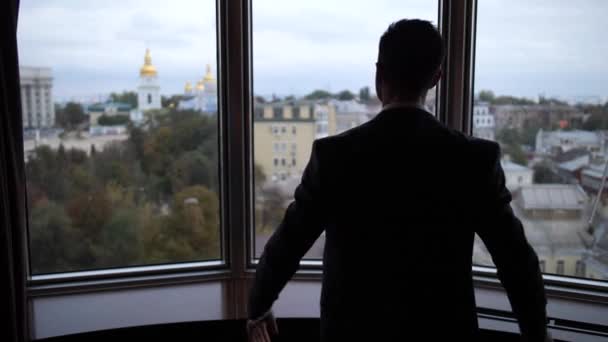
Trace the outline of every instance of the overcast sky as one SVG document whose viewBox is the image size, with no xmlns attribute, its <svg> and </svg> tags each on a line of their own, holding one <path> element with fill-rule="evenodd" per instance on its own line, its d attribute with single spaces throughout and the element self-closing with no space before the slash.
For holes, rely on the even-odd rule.
<svg viewBox="0 0 608 342">
<path fill-rule="evenodd" d="M 206 64 L 216 66 L 215 1 L 209 0 L 119 0 L 92 1 L 72 0 L 21 0 L 18 36 L 21 65 L 52 67 L 54 76 L 54 93 L 59 99 L 136 89 L 146 46 L 151 49 L 153 64 L 158 68 L 162 94 L 182 93 L 185 81 L 194 82 L 203 76 Z M 305 0 L 253 0 L 254 50 L 254 87 L 257 94 L 303 94 L 319 88 L 337 91 L 344 89 L 355 91 L 364 86 L 372 86 L 378 39 L 389 23 L 400 18 L 422 18 L 437 22 L 437 2 L 432 0 Z M 476 89 L 492 89 L 495 93 L 532 97 L 542 94 L 567 98 L 583 96 L 596 96 L 605 99 L 608 94 L 608 46 L 605 35 L 608 31 L 608 0 L 479 0 L 476 65 Z"/>
</svg>

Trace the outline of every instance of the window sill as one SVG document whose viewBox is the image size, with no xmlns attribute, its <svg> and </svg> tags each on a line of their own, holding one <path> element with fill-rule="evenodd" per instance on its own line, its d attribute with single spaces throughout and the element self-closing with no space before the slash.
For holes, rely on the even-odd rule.
<svg viewBox="0 0 608 342">
<path fill-rule="evenodd" d="M 27 289 L 29 297 L 34 297 L 50 295 L 89 292 L 139 287 L 145 287 L 208 281 L 229 279 L 231 274 L 224 261 L 206 261 L 204 262 L 197 262 L 161 265 L 132 267 L 89 271 L 74 272 L 32 276 L 29 280 Z"/>
<path fill-rule="evenodd" d="M 602 304 L 608 304 L 608 282 L 595 280 L 560 276 L 547 274 L 543 274 L 543 278 L 545 283 L 545 289 L 548 297 L 568 299 L 579 301 L 587 301 Z M 500 289 L 504 291 L 500 282 L 497 277 L 496 269 L 491 267 L 475 266 L 473 268 L 474 282 L 476 287 L 483 287 L 487 288 Z"/>
</svg>

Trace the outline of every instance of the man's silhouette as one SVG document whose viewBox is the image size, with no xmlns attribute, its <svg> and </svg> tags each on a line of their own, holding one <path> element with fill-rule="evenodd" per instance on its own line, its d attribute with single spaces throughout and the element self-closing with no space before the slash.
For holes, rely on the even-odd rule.
<svg viewBox="0 0 608 342">
<path fill-rule="evenodd" d="M 445 127 L 423 107 L 427 91 L 436 85 L 441 75 L 444 47 L 440 34 L 429 21 L 403 19 L 391 24 L 380 40 L 376 74 L 376 90 L 384 108 L 373 120 L 339 135 L 314 141 L 309 163 L 282 222 L 268 242 L 261 257 L 250 296 L 248 329 L 251 341 L 264 341 L 277 330 L 270 310 L 279 293 L 298 268 L 299 261 L 324 230 L 326 238 L 323 263 L 323 283 L 321 297 L 321 341 L 471 341 L 479 338 L 472 276 L 472 253 L 475 233 L 480 236 L 490 252 L 517 319 L 524 339 L 541 342 L 547 338 L 544 288 L 537 256 L 526 240 L 521 222 L 514 215 L 510 206 L 511 196 L 505 185 L 498 144 L 470 137 Z"/>
</svg>

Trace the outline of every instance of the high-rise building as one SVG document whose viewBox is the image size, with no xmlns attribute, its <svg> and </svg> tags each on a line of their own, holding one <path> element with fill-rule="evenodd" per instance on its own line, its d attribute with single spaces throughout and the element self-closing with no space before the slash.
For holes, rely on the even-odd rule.
<svg viewBox="0 0 608 342">
<path fill-rule="evenodd" d="M 23 129 L 32 129 L 49 128 L 55 126 L 55 117 L 54 104 L 52 92 L 52 72 L 51 68 L 34 67 L 20 67 L 21 96 L 23 116 Z"/>
<path fill-rule="evenodd" d="M 147 48 L 144 59 L 144 64 L 140 70 L 140 83 L 137 89 L 138 95 L 138 110 L 141 112 L 152 109 L 161 109 L 161 103 L 160 86 L 157 77 L 157 71 L 151 60 L 150 50 Z"/>
</svg>

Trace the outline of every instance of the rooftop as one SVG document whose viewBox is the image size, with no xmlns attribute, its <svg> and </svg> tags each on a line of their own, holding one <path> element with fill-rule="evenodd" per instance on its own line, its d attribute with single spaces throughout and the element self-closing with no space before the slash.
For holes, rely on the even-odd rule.
<svg viewBox="0 0 608 342">
<path fill-rule="evenodd" d="M 514 162 L 507 160 L 501 160 L 501 165 L 504 171 L 507 172 L 512 171 L 510 172 L 525 171 L 532 171 L 532 169 L 522 165 L 514 163 Z"/>
<path fill-rule="evenodd" d="M 548 137 L 547 136 L 555 138 L 564 139 L 569 139 L 584 140 L 590 142 L 595 143 L 599 142 L 599 135 L 595 132 L 588 131 L 582 130 L 574 130 L 566 131 L 562 130 L 552 131 L 542 131 L 542 130 L 538 132 L 544 137 Z"/>
<path fill-rule="evenodd" d="M 590 164 L 590 157 L 587 153 L 587 155 L 581 156 L 565 162 L 558 164 L 558 168 L 571 172 L 573 172 L 583 168 Z"/>
<path fill-rule="evenodd" d="M 518 202 L 523 210 L 583 210 L 589 198 L 584 191 L 579 185 L 569 184 L 536 184 L 521 187 L 518 196 Z"/>
<path fill-rule="evenodd" d="M 127 103 L 117 102 L 106 102 L 104 103 L 96 103 L 92 105 L 88 106 L 87 110 L 90 112 L 90 111 L 97 112 L 102 112 L 109 108 L 114 108 L 118 111 L 129 111 L 132 109 L 131 105 Z"/>
</svg>

